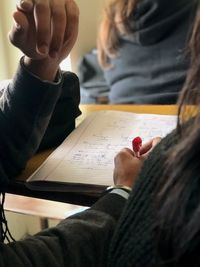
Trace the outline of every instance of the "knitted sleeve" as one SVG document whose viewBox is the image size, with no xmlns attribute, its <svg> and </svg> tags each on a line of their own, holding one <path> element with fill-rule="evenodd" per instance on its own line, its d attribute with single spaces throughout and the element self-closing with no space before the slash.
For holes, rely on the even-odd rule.
<svg viewBox="0 0 200 267">
<path fill-rule="evenodd" d="M 108 266 L 118 267 L 121 266 L 146 266 L 151 267 L 156 266 L 156 256 L 155 241 L 153 229 L 155 216 L 154 203 L 154 191 L 157 187 L 157 183 L 162 175 L 163 169 L 163 164 L 164 164 L 167 151 L 177 140 L 176 132 L 174 131 L 160 142 L 160 143 L 153 151 L 145 162 L 142 170 L 128 201 L 117 228 L 111 245 L 109 257 L 109 262 Z"/>
</svg>

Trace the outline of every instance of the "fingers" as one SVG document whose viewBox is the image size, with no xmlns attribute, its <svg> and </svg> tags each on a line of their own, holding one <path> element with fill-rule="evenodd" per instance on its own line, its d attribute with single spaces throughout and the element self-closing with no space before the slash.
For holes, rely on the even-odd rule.
<svg viewBox="0 0 200 267">
<path fill-rule="evenodd" d="M 34 9 L 34 15 L 36 27 L 37 39 L 37 49 L 39 53 L 44 54 L 49 53 L 51 57 L 55 57 L 62 47 L 65 46 L 65 48 L 69 53 L 76 40 L 78 33 L 78 24 L 79 12 L 78 8 L 76 4 L 73 0 L 35 0 Z"/>
<path fill-rule="evenodd" d="M 144 162 L 144 161 L 152 149 L 159 143 L 161 139 L 160 137 L 157 137 L 152 139 L 148 142 L 142 146 L 141 151 L 140 150 L 141 155 L 139 158 L 135 156 L 133 151 L 131 149 L 127 148 L 122 149 L 115 157 L 114 160 L 114 170 L 113 175 L 114 183 L 117 184 L 125 185 L 131 187 L 133 186 L 136 180 Z"/>
<path fill-rule="evenodd" d="M 36 46 L 37 52 L 43 55 L 47 55 L 49 53 L 49 49 L 51 38 L 51 12 L 49 4 L 49 0 L 35 0 L 34 11 L 34 17 L 35 21 L 37 45 Z"/>
<path fill-rule="evenodd" d="M 130 149 L 128 148 L 125 148 L 121 149 L 119 153 L 118 152 L 118 156 L 120 154 L 123 156 L 130 156 L 128 157 L 133 156 L 135 156 L 134 152 Z"/>
<path fill-rule="evenodd" d="M 131 187 L 133 186 L 134 182 L 138 176 L 138 174 L 140 170 L 143 163 L 143 159 L 139 159 L 136 157 L 134 155 L 133 151 L 127 148 L 124 148 L 117 154 L 114 160 L 114 166 L 115 164 L 113 175 L 114 183 L 118 185 L 125 185 Z"/>
<path fill-rule="evenodd" d="M 150 140 L 142 146 L 141 151 L 140 149 L 140 154 L 144 156 L 148 153 L 148 155 L 161 140 L 161 137 L 156 137 Z"/>
<path fill-rule="evenodd" d="M 28 22 L 26 16 L 21 11 L 17 11 L 13 13 L 14 24 L 12 29 L 9 33 L 9 39 L 11 43 L 17 47 L 23 42 L 24 42 L 27 30 L 28 30 Z"/>
<path fill-rule="evenodd" d="M 78 32 L 78 27 L 79 11 L 76 3 L 72 0 L 18 0 L 17 7 L 19 12 L 23 13 L 28 18 L 29 26 L 32 30 L 35 37 L 36 49 L 35 47 L 37 53 L 43 56 L 49 56 L 55 58 L 60 51 L 64 51 L 61 57 L 66 57 L 69 53 L 75 42 L 77 38 Z M 12 31 L 10 39 L 13 40 L 13 32 L 19 29 L 17 23 Z"/>
<path fill-rule="evenodd" d="M 27 12 L 31 12 L 33 8 L 33 0 L 17 0 L 17 8 L 22 11 Z"/>
<path fill-rule="evenodd" d="M 128 157 L 134 157 L 134 153 L 131 149 L 127 148 L 124 148 L 120 150 L 119 153 L 118 152 L 114 159 L 114 162 L 116 165 L 119 160 L 120 160 L 120 161 Z"/>
<path fill-rule="evenodd" d="M 163 139 L 160 137 L 156 137 L 154 138 L 153 139 L 152 145 L 153 149 L 158 143 L 161 143 L 159 142 Z"/>
<path fill-rule="evenodd" d="M 74 1 L 70 0 L 66 0 L 66 8 L 67 20 L 67 24 L 64 38 L 65 48 L 69 53 L 77 38 L 78 33 L 79 15 L 79 11 L 78 7 Z"/>
<path fill-rule="evenodd" d="M 51 13 L 52 25 L 52 37 L 50 49 L 50 56 L 55 57 L 56 57 L 57 52 L 59 51 L 63 44 L 64 37 L 66 29 L 67 18 L 66 15 L 65 2 L 62 0 L 58 1 L 56 0 L 52 0 L 51 3 Z"/>
</svg>

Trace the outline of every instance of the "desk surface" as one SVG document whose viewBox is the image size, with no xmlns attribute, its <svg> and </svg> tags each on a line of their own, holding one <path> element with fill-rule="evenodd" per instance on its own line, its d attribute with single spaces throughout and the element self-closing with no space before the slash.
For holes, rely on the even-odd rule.
<svg viewBox="0 0 200 267">
<path fill-rule="evenodd" d="M 23 172 L 17 179 L 16 181 L 11 184 L 7 190 L 7 192 L 15 194 L 47 199 L 52 200 L 66 202 L 79 205 L 91 205 L 97 198 L 97 196 L 89 196 L 77 193 L 69 193 L 53 192 L 33 191 L 28 189 L 25 185 L 26 180 L 41 164 L 49 155 L 53 150 L 48 150 L 43 152 L 39 153 L 32 157 L 29 161 L 26 168 Z M 77 125 L 90 113 L 94 111 L 103 110 L 118 110 L 132 112 L 140 113 L 163 114 L 173 115 L 177 113 L 177 107 L 174 105 L 80 105 L 80 107 L 82 114 L 77 120 Z"/>
</svg>

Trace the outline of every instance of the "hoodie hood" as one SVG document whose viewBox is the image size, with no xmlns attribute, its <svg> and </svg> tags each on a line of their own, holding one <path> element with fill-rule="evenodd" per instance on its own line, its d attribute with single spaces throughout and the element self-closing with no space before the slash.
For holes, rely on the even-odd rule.
<svg viewBox="0 0 200 267">
<path fill-rule="evenodd" d="M 173 1 L 165 0 L 138 0 L 138 3 L 137 3 L 129 25 L 132 30 L 133 34 L 127 36 L 123 36 L 124 39 L 128 39 L 142 45 L 150 45 L 160 41 L 173 31 L 174 27 L 178 26 L 180 21 L 188 19 L 188 17 L 193 16 L 198 4 L 199 0 L 171 0 Z"/>
</svg>

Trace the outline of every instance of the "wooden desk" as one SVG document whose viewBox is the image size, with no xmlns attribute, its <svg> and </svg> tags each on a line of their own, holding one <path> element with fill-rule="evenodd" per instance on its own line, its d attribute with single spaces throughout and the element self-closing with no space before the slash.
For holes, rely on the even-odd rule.
<svg viewBox="0 0 200 267">
<path fill-rule="evenodd" d="M 57 201 L 66 202 L 79 205 L 84 205 L 88 206 L 92 204 L 96 200 L 98 196 L 90 196 L 82 194 L 76 193 L 47 192 L 41 191 L 34 191 L 30 190 L 25 186 L 25 182 L 28 177 L 35 171 L 48 156 L 53 150 L 49 150 L 38 154 L 32 157 L 29 161 L 26 168 L 22 174 L 18 177 L 16 181 L 11 184 L 7 190 L 9 193 L 40 198 Z M 94 111 L 103 110 L 118 110 L 131 112 L 142 113 L 163 114 L 174 115 L 177 111 L 177 107 L 173 105 L 81 105 L 80 107 L 82 114 L 77 120 L 77 125 L 90 113 Z"/>
</svg>

